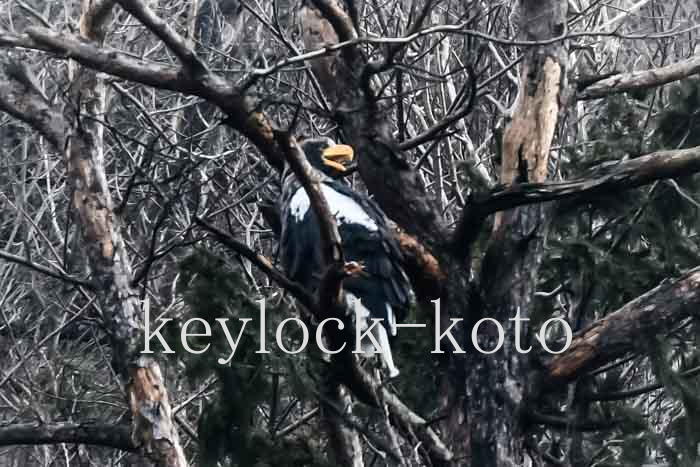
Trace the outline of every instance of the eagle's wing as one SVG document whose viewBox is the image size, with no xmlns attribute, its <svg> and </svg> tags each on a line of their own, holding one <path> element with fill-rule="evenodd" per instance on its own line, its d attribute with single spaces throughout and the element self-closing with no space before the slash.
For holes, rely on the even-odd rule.
<svg viewBox="0 0 700 467">
<path fill-rule="evenodd" d="M 403 268 L 403 256 L 385 215 L 376 203 L 368 197 L 356 192 L 342 182 L 336 180 L 324 182 L 336 192 L 350 200 L 356 209 L 361 210 L 363 218 L 343 218 L 342 214 L 335 214 L 343 244 L 343 251 L 347 261 L 363 262 L 365 275 L 349 278 L 344 283 L 346 289 L 362 297 L 367 307 L 377 313 L 388 304 L 396 315 L 395 320 L 402 321 L 411 301 L 410 285 Z"/>
<path fill-rule="evenodd" d="M 346 261 L 355 261 L 364 264 L 364 274 L 349 278 L 344 283 L 346 290 L 361 298 L 365 306 L 371 310 L 375 316 L 386 318 L 386 304 L 394 310 L 396 320 L 402 320 L 411 301 L 410 286 L 403 268 L 403 256 L 396 240 L 389 227 L 386 217 L 374 201 L 354 191 L 340 181 L 326 180 L 321 184 L 324 194 L 337 222 Z M 283 265 L 289 276 L 312 291 L 317 289 L 322 261 L 319 249 L 320 235 L 317 220 L 305 192 L 297 183 L 282 196 L 282 230 L 280 250 Z"/>
</svg>

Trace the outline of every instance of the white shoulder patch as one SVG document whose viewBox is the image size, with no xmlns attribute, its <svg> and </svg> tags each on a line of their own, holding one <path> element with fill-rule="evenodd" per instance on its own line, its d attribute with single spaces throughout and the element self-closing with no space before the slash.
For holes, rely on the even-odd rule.
<svg viewBox="0 0 700 467">
<path fill-rule="evenodd" d="M 362 225 L 370 231 L 377 231 L 378 227 L 361 206 L 348 196 L 341 194 L 325 184 L 321 184 L 322 192 L 326 199 L 330 209 L 339 224 L 346 223 L 353 223 Z M 303 187 L 300 187 L 290 201 L 290 211 L 298 223 L 301 222 L 310 207 L 310 201 Z"/>
<path fill-rule="evenodd" d="M 310 206 L 310 202 L 308 197 L 303 187 L 300 187 L 294 194 L 291 199 L 289 204 L 290 210 L 291 215 L 299 222 L 303 219 Z"/>
</svg>

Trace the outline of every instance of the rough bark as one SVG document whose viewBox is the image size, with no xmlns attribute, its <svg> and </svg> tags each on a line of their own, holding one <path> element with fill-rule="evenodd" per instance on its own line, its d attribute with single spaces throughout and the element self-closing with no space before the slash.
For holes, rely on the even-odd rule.
<svg viewBox="0 0 700 467">
<path fill-rule="evenodd" d="M 36 424 L 14 424 L 0 427 L 0 446 L 25 445 L 53 444 L 64 443 L 88 444 L 113 448 L 136 453 L 137 448 L 130 436 L 130 431 L 128 426 L 111 425 L 92 423 L 82 423 L 64 422 L 62 423 Z"/>
<path fill-rule="evenodd" d="M 69 129 L 64 149 L 66 158 L 69 184 L 72 190 L 72 204 L 78 215 L 92 276 L 98 287 L 98 296 L 112 342 L 113 362 L 125 386 L 132 417 L 132 436 L 142 453 L 159 465 L 171 467 L 183 467 L 187 464 L 172 417 L 167 390 L 158 362 L 140 354 L 143 342 L 141 309 L 137 294 L 130 289 L 131 265 L 115 214 L 105 172 L 103 153 L 103 127 L 94 120 L 80 118 L 79 114 L 102 115 L 104 108 L 104 87 L 96 72 L 77 65 L 69 94 L 70 103 L 66 107 L 65 116 Z M 113 3 L 108 0 L 97 1 L 83 0 L 80 23 L 80 35 L 84 40 L 102 43 Z"/>
<path fill-rule="evenodd" d="M 139 354 L 143 342 L 141 308 L 137 296 L 130 288 L 131 268 L 107 183 L 102 150 L 103 129 L 94 119 L 82 119 L 80 115 L 101 115 L 104 104 L 104 90 L 96 72 L 86 67 L 73 65 L 73 77 L 68 93 L 68 102 L 62 114 L 48 107 L 45 101 L 36 96 L 18 94 L 15 88 L 6 86 L 0 93 L 0 103 L 3 109 L 23 120 L 43 134 L 65 155 L 72 207 L 78 215 L 94 288 L 104 315 L 106 328 L 111 338 L 113 363 L 124 385 L 132 415 L 132 442 L 140 451 L 158 465 L 179 467 L 187 465 L 172 418 L 166 387 L 159 366 L 155 361 Z M 93 1 L 85 0 L 82 4 L 80 32 L 85 47 L 91 48 L 90 42 L 102 42 L 113 5 L 111 1 Z"/>
<path fill-rule="evenodd" d="M 463 247 L 470 244 L 478 234 L 486 218 L 494 213 L 521 206 L 542 203 L 548 201 L 573 199 L 578 200 L 593 199 L 598 196 L 611 195 L 626 190 L 646 185 L 654 181 L 689 175 L 700 171 L 700 146 L 686 149 L 659 151 L 632 159 L 616 162 L 610 162 L 594 167 L 575 179 L 557 182 L 533 183 L 519 183 L 495 188 L 487 193 L 474 195 L 466 204 L 454 235 L 454 247 L 456 255 L 464 255 L 468 250 Z"/>
<path fill-rule="evenodd" d="M 332 374 L 324 375 L 323 392 L 322 396 L 325 401 L 321 411 L 326 430 L 329 435 L 333 456 L 338 465 L 353 467 L 364 467 L 362 452 L 362 448 L 357 431 L 343 422 L 343 416 L 328 407 L 329 403 L 340 409 L 342 414 L 351 414 L 352 398 L 347 389 L 336 381 Z"/>
<path fill-rule="evenodd" d="M 60 150 L 64 147 L 65 139 L 66 123 L 61 112 L 55 110 L 40 96 L 26 91 L 19 83 L 8 82 L 0 84 L 0 109 L 34 128 L 47 138 L 50 143 Z"/>
<path fill-rule="evenodd" d="M 503 149 L 500 182 L 504 184 L 513 184 L 519 177 L 522 181 L 543 182 L 547 175 L 547 165 L 549 158 L 549 153 L 559 108 L 559 98 L 562 76 L 562 67 L 557 56 L 543 53 L 536 54 L 524 62 L 521 76 L 522 82 L 513 118 L 503 137 Z"/>
<path fill-rule="evenodd" d="M 577 97 L 580 100 L 587 100 L 605 97 L 609 95 L 624 92 L 655 87 L 692 76 L 700 73 L 700 57 L 694 57 L 689 59 L 675 63 L 662 67 L 625 73 L 621 73 L 610 76 L 595 82 L 585 87 L 578 92 Z"/>
<path fill-rule="evenodd" d="M 469 423 L 471 465 L 500 467 L 530 465 L 538 462 L 537 456 L 527 451 L 522 417 L 531 391 L 528 379 L 531 372 L 530 356 L 517 352 L 512 336 L 516 333 L 515 322 L 510 320 L 518 314 L 525 319 L 530 317 L 539 268 L 543 254 L 543 242 L 547 221 L 547 205 L 539 204 L 506 211 L 497 218 L 491 240 L 483 261 L 481 276 L 481 292 L 484 303 L 484 315 L 499 321 L 508 337 L 500 351 L 489 355 L 473 351 L 466 370 L 467 402 L 466 413 Z M 501 180 L 503 184 L 530 182 L 541 183 L 546 179 L 550 148 L 561 103 L 566 63 L 566 49 L 562 43 L 526 49 L 522 68 L 519 95 L 513 118 L 504 135 Z M 518 3 L 521 13 L 521 30 L 525 40 L 541 40 L 559 36 L 566 30 L 567 2 L 562 0 L 537 1 L 523 0 Z M 478 342 L 481 349 L 493 349 L 498 339 L 495 325 L 486 324 L 479 329 Z M 527 333 L 526 326 L 521 326 L 522 343 Z"/>
<path fill-rule="evenodd" d="M 689 317 L 697 317 L 700 304 L 700 268 L 695 268 L 677 279 L 663 282 L 658 286 L 628 303 L 616 311 L 593 323 L 578 333 L 565 353 L 553 357 L 547 364 L 548 374 L 545 381 L 547 385 L 570 381 L 589 370 L 621 357 L 631 351 L 637 350 L 640 354 L 644 354 L 650 337 L 662 334 Z"/>
</svg>

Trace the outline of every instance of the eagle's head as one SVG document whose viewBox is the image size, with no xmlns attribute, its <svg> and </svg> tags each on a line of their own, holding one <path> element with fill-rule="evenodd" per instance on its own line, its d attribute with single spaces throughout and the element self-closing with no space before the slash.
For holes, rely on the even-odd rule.
<svg viewBox="0 0 700 467">
<path fill-rule="evenodd" d="M 301 147 L 309 163 L 316 169 L 331 177 L 335 177 L 347 170 L 346 164 L 352 161 L 354 156 L 354 152 L 352 146 L 341 144 L 337 144 L 331 139 L 326 137 L 302 140 Z"/>
</svg>

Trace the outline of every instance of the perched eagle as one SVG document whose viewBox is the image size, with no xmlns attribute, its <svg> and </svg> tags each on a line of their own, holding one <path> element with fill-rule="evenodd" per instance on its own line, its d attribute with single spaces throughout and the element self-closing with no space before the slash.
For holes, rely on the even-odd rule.
<svg viewBox="0 0 700 467">
<path fill-rule="evenodd" d="M 350 146 L 335 144 L 329 137 L 305 140 L 300 146 L 311 166 L 320 173 L 322 192 L 336 221 L 341 238 L 345 260 L 359 262 L 363 267 L 363 272 L 357 276 L 347 278 L 343 283 L 349 310 L 355 310 L 355 318 L 364 331 L 370 325 L 369 318 L 377 318 L 383 320 L 374 327 L 372 334 L 382 348 L 375 350 L 380 353 L 382 362 L 392 378 L 399 374 L 392 357 L 389 337 L 397 334 L 396 323 L 404 318 L 410 302 L 410 286 L 402 265 L 402 256 L 396 241 L 390 232 L 386 216 L 371 199 L 354 191 L 344 183 L 329 176 L 346 170 L 343 163 L 353 159 L 353 151 Z M 283 188 L 280 211 L 282 224 L 280 249 L 283 265 L 290 277 L 312 291 L 316 292 L 322 273 L 322 259 L 320 249 L 320 234 L 318 222 L 306 192 L 290 170 L 283 178 Z M 363 341 L 363 352 L 375 353 L 374 345 Z M 356 306 L 358 298 L 360 305 Z"/>
</svg>

